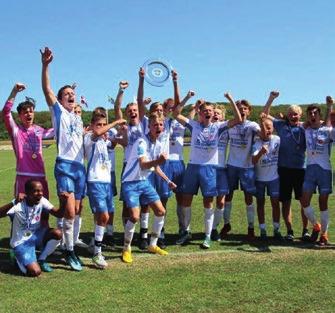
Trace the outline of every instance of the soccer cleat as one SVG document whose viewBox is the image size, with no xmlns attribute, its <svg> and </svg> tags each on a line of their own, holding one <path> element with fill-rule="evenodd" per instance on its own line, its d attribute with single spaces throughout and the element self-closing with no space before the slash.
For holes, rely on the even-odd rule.
<svg viewBox="0 0 335 313">
<path fill-rule="evenodd" d="M 90 247 L 81 239 L 77 239 L 74 244 L 76 246 L 80 248 L 88 249 L 86 248 Z"/>
<path fill-rule="evenodd" d="M 82 267 L 78 260 L 77 259 L 76 254 L 75 256 L 74 251 L 66 251 L 66 257 L 65 259 L 67 264 L 70 265 L 71 268 L 76 271 L 82 271 Z"/>
<path fill-rule="evenodd" d="M 123 250 L 122 253 L 122 261 L 129 264 L 133 262 L 133 260 L 131 250 Z"/>
<path fill-rule="evenodd" d="M 320 238 L 319 242 L 317 243 L 321 246 L 326 246 L 328 243 L 328 237 L 326 233 L 325 233 L 321 235 Z"/>
<path fill-rule="evenodd" d="M 76 254 L 75 255 L 75 256 L 78 262 L 82 267 L 84 264 L 80 257 Z"/>
<path fill-rule="evenodd" d="M 212 241 L 220 241 L 220 236 L 217 230 L 218 229 L 212 229 L 211 233 L 211 237 L 210 235 Z"/>
<path fill-rule="evenodd" d="M 248 241 L 252 241 L 255 240 L 255 235 L 254 228 L 248 227 L 247 239 Z"/>
<path fill-rule="evenodd" d="M 147 250 L 151 253 L 156 254 L 163 256 L 168 255 L 168 252 L 164 250 L 157 246 L 154 246 L 150 245 Z"/>
<path fill-rule="evenodd" d="M 184 231 L 180 237 L 176 242 L 177 245 L 185 245 L 190 241 L 191 237 L 192 237 L 190 232 L 188 231 Z"/>
<path fill-rule="evenodd" d="M 206 236 L 202 244 L 201 243 L 201 248 L 205 249 L 209 249 L 211 244 L 211 241 L 210 236 Z"/>
<path fill-rule="evenodd" d="M 147 250 L 148 246 L 148 239 L 146 238 L 139 238 L 139 241 L 138 246 L 140 250 Z"/>
<path fill-rule="evenodd" d="M 40 267 L 43 272 L 52 272 L 53 270 L 48 263 L 44 260 L 39 260 L 38 263 Z"/>
<path fill-rule="evenodd" d="M 294 239 L 294 234 L 293 230 L 288 230 L 287 234 L 285 238 L 285 240 L 292 242 Z"/>
<path fill-rule="evenodd" d="M 95 265 L 97 268 L 101 269 L 105 269 L 108 265 L 108 264 L 105 260 L 104 256 L 100 253 L 98 253 L 93 256 L 92 261 Z"/>
<path fill-rule="evenodd" d="M 278 230 L 274 230 L 273 237 L 274 239 L 279 241 L 283 241 L 284 238 L 283 237 L 281 234 L 282 233 Z"/>
<path fill-rule="evenodd" d="M 165 249 L 167 247 L 165 242 L 164 238 L 158 238 L 157 245 L 159 247 L 162 249 Z"/>
<path fill-rule="evenodd" d="M 224 225 L 220 232 L 220 238 L 223 239 L 227 237 L 228 233 L 231 229 L 231 227 L 230 223 L 226 223 L 228 224 L 224 224 Z"/>
<path fill-rule="evenodd" d="M 304 228 L 302 232 L 302 235 L 301 240 L 307 242 L 309 242 L 311 237 L 311 236 L 308 231 L 308 229 Z"/>
<path fill-rule="evenodd" d="M 267 234 L 265 229 L 261 229 L 260 233 L 260 237 L 261 241 L 267 241 L 268 239 Z M 248 233 L 249 235 L 249 231 L 248 229 Z"/>
<path fill-rule="evenodd" d="M 321 230 L 321 225 L 318 223 L 317 223 L 313 226 L 313 230 L 312 233 L 310 237 L 310 241 L 312 242 L 316 242 L 318 238 L 319 234 Z"/>
</svg>

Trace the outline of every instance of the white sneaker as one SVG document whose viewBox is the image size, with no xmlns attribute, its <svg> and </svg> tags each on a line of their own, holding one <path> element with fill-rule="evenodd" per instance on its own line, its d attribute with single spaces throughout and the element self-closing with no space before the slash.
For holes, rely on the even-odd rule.
<svg viewBox="0 0 335 313">
<path fill-rule="evenodd" d="M 83 240 L 79 238 L 79 239 L 76 240 L 74 244 L 75 246 L 86 249 L 89 247 Z"/>
<path fill-rule="evenodd" d="M 108 266 L 108 264 L 105 260 L 104 256 L 100 253 L 98 253 L 94 255 L 92 259 L 93 263 L 95 264 L 97 268 L 104 269 Z"/>
</svg>

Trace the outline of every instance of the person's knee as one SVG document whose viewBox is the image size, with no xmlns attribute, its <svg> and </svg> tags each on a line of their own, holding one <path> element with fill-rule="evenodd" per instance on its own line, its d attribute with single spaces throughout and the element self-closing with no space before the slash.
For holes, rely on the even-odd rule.
<svg viewBox="0 0 335 313">
<path fill-rule="evenodd" d="M 57 228 L 58 229 L 53 229 L 52 234 L 53 239 L 57 240 L 61 240 L 62 238 L 62 232 L 61 230 Z"/>
<path fill-rule="evenodd" d="M 38 277 L 41 273 L 41 269 L 37 266 L 33 266 L 35 267 L 27 268 L 27 276 L 34 277 Z"/>
</svg>

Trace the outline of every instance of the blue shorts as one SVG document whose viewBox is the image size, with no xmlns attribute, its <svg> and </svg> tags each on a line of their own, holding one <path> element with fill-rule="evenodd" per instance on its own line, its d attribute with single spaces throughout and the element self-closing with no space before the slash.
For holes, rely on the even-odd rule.
<svg viewBox="0 0 335 313">
<path fill-rule="evenodd" d="M 265 196 L 265 188 L 267 191 L 267 195 L 271 197 L 272 198 L 279 198 L 279 178 L 276 179 L 272 181 L 256 181 L 256 190 L 257 188 L 256 194 L 256 198 L 264 198 Z"/>
<path fill-rule="evenodd" d="M 167 182 L 157 174 L 153 171 L 147 178 L 150 183 L 155 189 L 160 197 L 160 198 L 164 199 L 168 198 L 172 195 L 172 191 L 169 187 Z M 161 169 L 168 178 L 171 179 L 169 163 L 169 161 L 165 161 L 164 164 L 160 165 Z"/>
<path fill-rule="evenodd" d="M 59 195 L 63 192 L 74 193 L 76 200 L 81 200 L 85 195 L 86 176 L 85 171 L 84 165 L 80 163 L 67 160 L 59 159 L 57 157 L 54 172 L 54 173 L 57 184 L 57 191 Z"/>
<path fill-rule="evenodd" d="M 185 165 L 183 160 L 169 160 L 169 170 L 171 177 L 170 179 L 177 185 L 176 189 L 174 191 L 177 193 L 182 193 L 182 189 L 183 179 L 185 171 Z"/>
<path fill-rule="evenodd" d="M 125 199 L 126 206 L 131 209 L 140 207 L 140 205 L 147 205 L 156 201 L 160 200 L 160 198 L 156 191 L 153 187 L 148 180 L 139 180 L 141 181 L 123 182 L 122 185 L 122 198 Z"/>
<path fill-rule="evenodd" d="M 218 167 L 217 166 L 216 173 L 217 194 L 221 196 L 221 195 L 225 195 L 229 194 L 229 190 L 227 174 L 227 170 L 226 168 Z"/>
<path fill-rule="evenodd" d="M 324 194 L 328 194 L 332 193 L 332 174 L 331 170 L 326 170 L 320 167 L 319 165 L 314 164 L 312 165 L 308 165 L 306 168 L 303 186 L 303 191 L 306 192 L 315 192 L 317 186 L 320 195 Z"/>
<path fill-rule="evenodd" d="M 231 192 L 238 189 L 238 183 L 240 182 L 241 189 L 246 192 L 251 194 L 255 194 L 256 192 L 255 179 L 255 172 L 254 168 L 242 168 L 229 165 L 228 164 L 227 169 L 228 183 L 230 192 Z"/>
<path fill-rule="evenodd" d="M 197 195 L 199 187 L 200 187 L 203 197 L 212 197 L 217 196 L 216 179 L 216 165 L 206 165 L 192 164 L 188 163 L 184 176 L 183 187 L 183 193 Z"/>
<path fill-rule="evenodd" d="M 98 183 L 88 182 L 87 185 L 87 193 L 92 213 L 102 213 L 106 212 L 110 213 L 114 213 L 114 207 L 112 189 L 112 185 L 109 183 Z"/>
<path fill-rule="evenodd" d="M 115 171 L 112 171 L 111 174 L 111 178 L 112 194 L 114 198 L 117 194 L 116 179 Z"/>
<path fill-rule="evenodd" d="M 18 264 L 21 271 L 25 273 L 23 269 L 27 267 L 30 264 L 37 262 L 36 253 L 36 248 L 42 248 L 44 244 L 44 240 L 46 233 L 49 229 L 48 227 L 41 227 L 33 233 L 33 234 L 30 238 L 14 248 L 14 253 Z"/>
</svg>

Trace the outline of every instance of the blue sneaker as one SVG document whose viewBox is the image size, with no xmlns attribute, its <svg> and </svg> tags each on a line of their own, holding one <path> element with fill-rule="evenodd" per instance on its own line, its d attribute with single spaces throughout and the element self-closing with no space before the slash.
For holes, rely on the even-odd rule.
<svg viewBox="0 0 335 313">
<path fill-rule="evenodd" d="M 52 272 L 53 270 L 48 263 L 44 260 L 39 260 L 38 263 L 40 267 L 43 272 Z"/>
<path fill-rule="evenodd" d="M 75 251 L 68 251 L 67 250 L 65 259 L 67 264 L 70 265 L 71 268 L 76 271 L 82 271 L 82 267 L 77 258 L 74 252 Z"/>
</svg>

